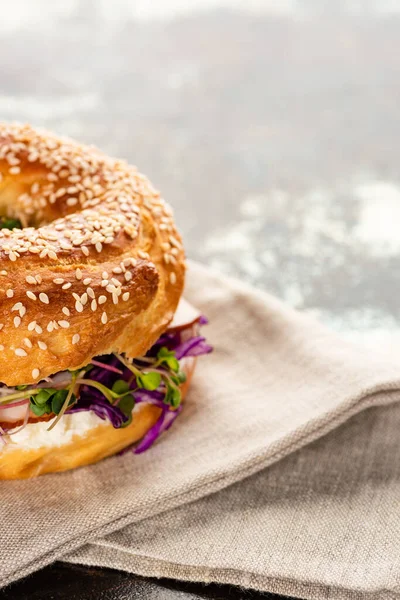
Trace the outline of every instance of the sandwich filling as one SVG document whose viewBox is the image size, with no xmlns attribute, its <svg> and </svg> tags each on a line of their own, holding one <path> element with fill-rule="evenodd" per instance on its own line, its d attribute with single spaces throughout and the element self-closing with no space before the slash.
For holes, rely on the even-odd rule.
<svg viewBox="0 0 400 600">
<path fill-rule="evenodd" d="M 142 403 L 149 403 L 161 409 L 161 416 L 135 448 L 135 454 L 147 450 L 163 432 L 169 429 L 182 410 L 180 386 L 186 379 L 182 366 L 186 359 L 211 352 L 212 348 L 200 334 L 200 327 L 208 321 L 183 300 L 177 313 L 184 314 L 186 318 L 175 317 L 171 326 L 145 355 L 134 359 L 118 354 L 112 354 L 94 358 L 84 369 L 60 372 L 34 385 L 23 385 L 12 388 L 0 384 L 0 440 L 5 444 L 24 441 L 28 433 L 27 429 L 32 430 L 42 439 L 45 432 L 54 439 L 53 429 L 60 423 L 58 433 L 61 437 L 70 430 L 71 422 L 78 423 L 78 413 L 83 413 L 80 429 L 90 428 L 99 419 L 112 424 L 116 429 L 128 426 L 135 417 L 135 413 Z"/>
</svg>

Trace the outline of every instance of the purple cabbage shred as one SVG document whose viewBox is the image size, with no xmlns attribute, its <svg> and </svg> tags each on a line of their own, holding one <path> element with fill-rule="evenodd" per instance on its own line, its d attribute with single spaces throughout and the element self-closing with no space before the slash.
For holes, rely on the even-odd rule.
<svg viewBox="0 0 400 600">
<path fill-rule="evenodd" d="M 136 389 L 136 381 L 129 369 L 123 365 L 115 355 L 96 357 L 96 360 L 120 370 L 122 375 L 98 366 L 92 367 L 86 377 L 111 389 L 116 381 L 121 379 L 131 383 L 132 394 L 135 400 L 135 404 L 144 403 L 155 405 L 162 409 L 162 413 L 156 423 L 133 449 L 134 453 L 139 454 L 150 448 L 163 432 L 169 429 L 182 411 L 182 405 L 175 409 L 164 403 L 165 393 L 159 390 L 150 391 L 145 389 Z M 109 420 L 116 429 L 122 426 L 130 419 L 119 409 L 118 404 L 111 404 L 100 391 L 93 387 L 84 384 L 80 390 L 80 397 L 76 404 L 66 412 L 73 413 L 84 411 L 92 411 L 103 420 Z M 196 335 L 188 339 L 183 340 L 181 331 L 164 333 L 147 353 L 146 357 L 155 358 L 162 347 L 174 352 L 176 359 L 181 360 L 188 357 L 195 357 L 212 352 L 212 348 L 202 336 Z M 203 316 L 198 320 L 199 325 L 206 325 L 209 321 Z M 143 364 L 142 368 L 144 371 L 147 364 Z M 122 454 L 130 450 L 128 447 Z"/>
</svg>

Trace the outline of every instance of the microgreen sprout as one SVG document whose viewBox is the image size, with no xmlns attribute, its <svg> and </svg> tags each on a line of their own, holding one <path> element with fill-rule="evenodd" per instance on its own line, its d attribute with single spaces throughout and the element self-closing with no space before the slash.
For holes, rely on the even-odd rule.
<svg viewBox="0 0 400 600">
<path fill-rule="evenodd" d="M 22 229 L 22 224 L 20 220 L 15 218 L 3 216 L 4 217 L 0 217 L 0 229 L 8 229 L 10 230 L 15 229 Z"/>
<path fill-rule="evenodd" d="M 180 360 L 188 356 L 196 356 L 210 352 L 211 348 L 199 335 L 183 341 L 179 334 L 165 334 L 145 356 L 130 359 L 124 355 L 116 354 L 95 358 L 86 367 L 66 373 L 67 377 L 55 378 L 52 387 L 52 378 L 35 386 L 21 385 L 11 389 L 8 395 L 0 396 L 0 406 L 16 403 L 26 403 L 27 411 L 24 427 L 28 421 L 28 415 L 55 417 L 48 428 L 49 431 L 54 428 L 66 412 L 92 411 L 102 419 L 108 419 L 115 428 L 126 427 L 131 424 L 136 403 L 151 403 L 162 409 L 160 418 L 138 448 L 140 452 L 153 443 L 154 439 L 171 425 L 181 410 L 181 386 L 186 380 L 185 372 L 181 368 Z M 0 431 L 0 435 L 7 435 L 7 431 Z M 5 224 L 0 221 L 0 229 Z"/>
</svg>

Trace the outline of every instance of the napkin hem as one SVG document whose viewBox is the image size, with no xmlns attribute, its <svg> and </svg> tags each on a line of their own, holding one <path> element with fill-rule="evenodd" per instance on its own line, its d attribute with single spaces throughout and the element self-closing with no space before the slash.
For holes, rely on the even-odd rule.
<svg viewBox="0 0 400 600">
<path fill-rule="evenodd" d="M 110 544 L 102 547 L 102 553 L 110 556 L 111 562 L 115 562 L 115 549 L 131 560 L 128 569 L 125 562 L 123 568 L 111 567 L 116 570 L 129 572 L 135 575 L 157 579 L 164 578 L 183 581 L 208 584 L 215 583 L 235 586 L 240 588 L 282 595 L 300 599 L 315 600 L 393 600 L 395 591 L 380 588 L 375 590 L 363 591 L 305 581 L 300 582 L 292 579 L 260 575 L 258 573 L 233 569 L 221 569 L 209 567 L 198 567 L 170 562 L 160 559 L 130 553 L 118 546 Z M 104 564 L 90 558 L 81 558 L 67 557 L 64 562 L 104 568 Z"/>
</svg>

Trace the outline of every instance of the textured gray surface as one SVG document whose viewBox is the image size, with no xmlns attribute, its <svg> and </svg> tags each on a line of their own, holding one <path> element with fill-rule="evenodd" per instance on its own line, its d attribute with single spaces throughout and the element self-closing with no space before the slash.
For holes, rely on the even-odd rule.
<svg viewBox="0 0 400 600">
<path fill-rule="evenodd" d="M 400 88 L 399 15 L 376 14 L 371 8 L 385 4 L 369 2 L 370 10 L 352 11 L 328 10 L 322 1 L 283 3 L 280 10 L 266 9 L 274 2 L 258 3 L 264 10 L 243 11 L 213 8 L 196 13 L 193 9 L 172 20 L 135 20 L 134 2 L 65 2 L 57 9 L 44 2 L 18 1 L 15 6 L 25 8 L 2 22 L 0 42 L 1 85 L 0 112 L 3 118 L 31 121 L 96 144 L 107 152 L 128 158 L 147 174 L 175 207 L 190 256 L 246 278 L 274 292 L 296 306 L 323 310 L 338 326 L 367 328 L 396 325 L 399 313 L 396 295 L 390 292 L 399 285 L 397 224 L 400 217 L 400 178 L 398 164 L 400 131 L 399 106 Z M 183 5 L 170 0 L 164 4 Z M 146 3 L 138 2 L 139 12 Z M 203 5 L 199 0 L 188 5 Z"/>
<path fill-rule="evenodd" d="M 47 2 L 36 0 L 18 0 L 3 4 L 0 25 L 0 118 L 32 122 L 98 145 L 108 153 L 128 158 L 147 174 L 175 208 L 190 256 L 270 290 L 296 307 L 312 310 L 336 328 L 379 334 L 399 329 L 400 310 L 397 294 L 400 281 L 398 224 L 400 220 L 400 42 L 400 2 L 257 1 L 246 3 L 233 0 L 130 2 L 120 0 Z M 131 583 L 120 597 L 176 598 L 182 595 L 152 586 L 146 593 Z M 143 19 L 163 14 L 163 19 Z"/>
</svg>

